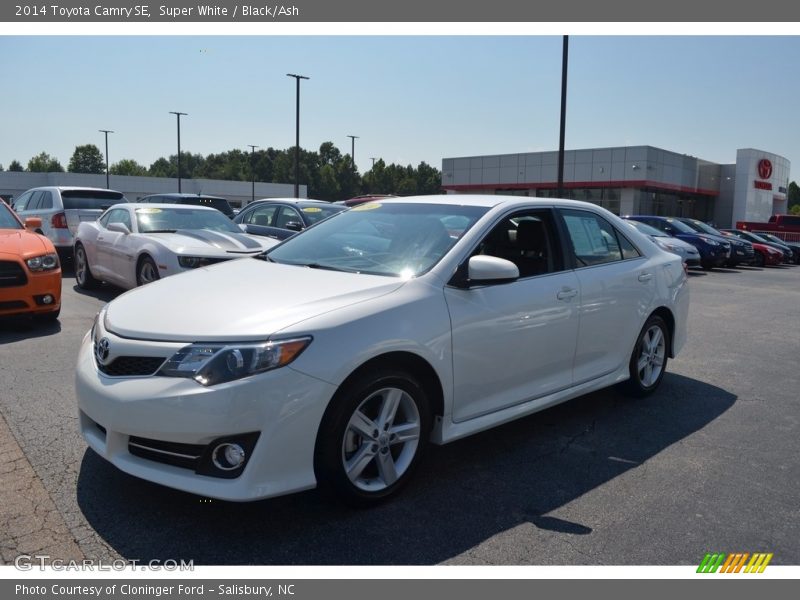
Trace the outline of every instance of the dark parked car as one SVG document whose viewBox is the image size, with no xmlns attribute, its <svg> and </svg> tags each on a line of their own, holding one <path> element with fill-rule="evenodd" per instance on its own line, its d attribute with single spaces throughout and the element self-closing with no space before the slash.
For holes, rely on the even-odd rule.
<svg viewBox="0 0 800 600">
<path fill-rule="evenodd" d="M 783 258 L 782 262 L 788 263 L 792 263 L 794 259 L 792 249 L 781 242 L 776 242 L 768 240 L 760 235 L 749 231 L 734 229 L 726 229 L 723 231 L 733 235 L 740 239 L 746 240 L 752 243 L 758 243 L 765 244 L 782 252 L 783 254 Z"/>
<path fill-rule="evenodd" d="M 753 246 L 755 254 L 753 264 L 758 267 L 771 266 L 778 266 L 784 259 L 784 254 L 782 250 L 762 240 L 757 236 L 752 236 L 752 238 L 747 238 Z M 739 235 L 740 231 L 736 230 L 721 229 L 720 232 L 728 238 L 747 239 Z"/>
<path fill-rule="evenodd" d="M 716 236 L 700 233 L 674 217 L 638 215 L 624 217 L 625 218 L 645 223 L 672 236 L 694 245 L 700 253 L 700 262 L 703 269 L 709 270 L 715 267 L 722 267 L 729 261 L 731 252 L 731 243 Z"/>
<path fill-rule="evenodd" d="M 182 193 L 165 193 L 145 196 L 138 199 L 138 202 L 151 203 L 186 204 L 188 205 L 205 206 L 215 208 L 231 219 L 234 217 L 234 211 L 228 201 L 224 198 L 206 195 Z"/>
<path fill-rule="evenodd" d="M 794 264 L 800 264 L 800 243 L 784 240 L 771 233 L 762 231 L 754 231 L 752 232 L 770 242 L 787 246 L 792 251 Z"/>
<path fill-rule="evenodd" d="M 729 267 L 734 267 L 740 264 L 752 264 L 755 259 L 755 252 L 751 243 L 747 240 L 739 238 L 734 239 L 724 236 L 722 232 L 699 220 L 687 218 L 679 218 L 679 220 L 699 233 L 714 236 L 724 241 L 728 241 L 731 245 L 731 255 L 725 265 Z"/>
<path fill-rule="evenodd" d="M 287 198 L 257 200 L 249 204 L 234 218 L 234 222 L 244 226 L 244 230 L 250 234 L 260 235 L 282 240 L 336 213 L 348 209 L 343 205 L 332 204 L 324 201 Z"/>
</svg>

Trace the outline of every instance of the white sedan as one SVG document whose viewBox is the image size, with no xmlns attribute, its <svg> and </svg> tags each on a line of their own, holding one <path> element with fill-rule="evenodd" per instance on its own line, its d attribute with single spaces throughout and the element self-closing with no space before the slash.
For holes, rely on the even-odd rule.
<svg viewBox="0 0 800 600">
<path fill-rule="evenodd" d="M 166 276 L 236 258 L 254 256 L 275 245 L 276 240 L 245 234 L 223 214 L 213 208 L 167 204 L 128 203 L 113 205 L 95 221 L 80 223 L 75 238 L 74 251 L 76 280 L 79 287 L 89 289 L 104 281 L 126 289 L 146 284 Z"/>
<path fill-rule="evenodd" d="M 677 354 L 686 339 L 689 292 L 683 262 L 603 208 L 578 201 L 493 196 L 449 195 L 380 200 L 352 208 L 300 233 L 253 260 L 233 261 L 147 286 L 114 299 L 98 315 L 79 352 L 76 385 L 82 436 L 93 450 L 125 472 L 157 483 L 208 497 L 240 501 L 270 497 L 319 486 L 357 505 L 370 504 L 391 495 L 407 483 L 428 442 L 446 443 L 616 383 L 636 397 L 654 393 L 663 379 L 668 358 Z M 215 309 L 236 303 L 238 311 L 213 319 Z"/>
</svg>

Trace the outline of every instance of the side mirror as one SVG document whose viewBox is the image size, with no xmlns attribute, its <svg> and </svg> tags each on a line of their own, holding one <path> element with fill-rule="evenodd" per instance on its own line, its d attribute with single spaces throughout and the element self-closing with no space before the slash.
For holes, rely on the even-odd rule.
<svg viewBox="0 0 800 600">
<path fill-rule="evenodd" d="M 497 257 L 484 255 L 478 255 L 470 257 L 468 265 L 468 276 L 470 283 L 495 283 L 512 281 L 519 278 L 519 269 L 514 263 L 508 260 Z"/>
<path fill-rule="evenodd" d="M 298 232 L 302 230 L 303 229 L 303 225 L 301 222 L 297 221 L 290 221 L 285 224 L 285 228 L 289 230 Z"/>
<path fill-rule="evenodd" d="M 38 229 L 42 227 L 42 219 L 38 217 L 30 217 L 25 219 L 24 224 L 27 230 L 34 230 Z"/>
<path fill-rule="evenodd" d="M 131 233 L 130 229 L 123 223 L 116 222 L 114 223 L 110 223 L 106 228 L 110 231 L 121 233 L 126 235 Z"/>
<path fill-rule="evenodd" d="M 239 223 L 238 226 L 243 232 L 247 232 L 247 225 L 243 223 Z"/>
</svg>

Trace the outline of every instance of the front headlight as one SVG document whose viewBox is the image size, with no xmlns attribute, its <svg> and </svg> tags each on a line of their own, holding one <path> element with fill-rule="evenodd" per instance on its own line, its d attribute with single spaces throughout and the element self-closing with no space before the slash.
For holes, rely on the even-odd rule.
<svg viewBox="0 0 800 600">
<path fill-rule="evenodd" d="M 191 378 L 203 385 L 210 386 L 238 379 L 285 366 L 294 361 L 312 341 L 311 336 L 293 339 L 258 343 L 228 344 L 192 344 L 177 351 L 162 367 L 157 374 L 162 376 Z"/>
<path fill-rule="evenodd" d="M 720 242 L 715 241 L 708 238 L 701 238 L 705 243 L 713 247 L 719 246 Z"/>
<path fill-rule="evenodd" d="M 215 263 L 219 261 L 219 259 L 203 257 L 189 256 L 179 256 L 178 258 L 179 266 L 183 268 L 192 269 L 207 266 Z"/>
<path fill-rule="evenodd" d="M 26 260 L 26 264 L 31 271 L 43 271 L 56 269 L 59 265 L 58 256 L 54 253 L 44 255 L 32 258 Z"/>
</svg>

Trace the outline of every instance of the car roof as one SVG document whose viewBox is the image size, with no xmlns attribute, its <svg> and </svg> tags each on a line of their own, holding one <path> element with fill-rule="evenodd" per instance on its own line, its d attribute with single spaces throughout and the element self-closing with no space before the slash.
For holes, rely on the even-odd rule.
<svg viewBox="0 0 800 600">
<path fill-rule="evenodd" d="M 108 210 L 119 207 L 125 207 L 133 209 L 143 208 L 148 209 L 159 208 L 173 210 L 202 210 L 206 211 L 221 212 L 216 209 L 208 206 L 184 205 L 177 205 L 173 203 L 151 203 L 132 202 L 128 203 L 121 203 L 113 206 Z"/>
<path fill-rule="evenodd" d="M 276 198 L 264 198 L 251 201 L 245 208 L 256 203 L 275 202 L 279 202 L 293 204 L 298 204 L 305 203 L 319 205 L 327 205 L 334 206 L 333 203 L 322 200 L 303 198 L 290 198 L 278 197 Z"/>
<path fill-rule="evenodd" d="M 104 188 L 81 186 L 39 186 L 25 191 L 46 190 L 71 191 L 92 191 L 109 192 L 121 194 L 123 193 L 116 190 Z"/>
<path fill-rule="evenodd" d="M 141 197 L 146 198 L 156 196 L 171 198 L 198 198 L 226 200 L 225 198 L 211 195 L 203 194 L 179 193 L 154 193 Z"/>
<path fill-rule="evenodd" d="M 437 204 L 453 206 L 472 206 L 490 208 L 501 206 L 513 207 L 518 205 L 523 206 L 537 205 L 546 206 L 555 206 L 580 209 L 589 205 L 600 209 L 599 205 L 576 200 L 557 198 L 544 198 L 525 196 L 513 196 L 478 194 L 443 194 L 441 195 L 425 195 L 389 198 L 373 201 L 380 204 L 385 203 L 389 204 L 406 203 Z"/>
</svg>

